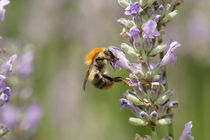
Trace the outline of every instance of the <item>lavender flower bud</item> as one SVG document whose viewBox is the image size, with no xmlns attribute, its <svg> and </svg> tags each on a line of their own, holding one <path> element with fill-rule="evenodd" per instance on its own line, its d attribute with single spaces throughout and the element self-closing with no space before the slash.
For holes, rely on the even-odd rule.
<svg viewBox="0 0 210 140">
<path fill-rule="evenodd" d="M 122 43 L 121 45 L 121 49 L 127 53 L 128 54 L 132 56 L 134 56 L 138 57 L 140 54 L 137 53 L 134 48 L 125 43 Z"/>
<path fill-rule="evenodd" d="M 137 64 L 136 63 L 132 63 L 132 65 L 131 69 L 134 74 L 139 78 L 143 78 L 144 76 L 144 72 L 142 70 L 142 64 L 141 63 Z"/>
<path fill-rule="evenodd" d="M 136 94 L 139 99 L 143 101 L 143 100 L 146 96 L 146 91 L 145 93 L 144 88 L 141 82 L 138 82 L 138 87 L 135 88 Z"/>
<path fill-rule="evenodd" d="M 118 0 L 119 5 L 123 7 L 124 8 L 128 7 L 130 4 L 127 0 Z"/>
<path fill-rule="evenodd" d="M 171 118 L 165 118 L 163 119 L 158 120 L 157 119 L 156 124 L 161 125 L 168 125 L 172 123 L 172 122 Z"/>
<path fill-rule="evenodd" d="M 166 136 L 168 137 L 161 139 L 164 140 L 173 140 L 170 136 Z"/>
<path fill-rule="evenodd" d="M 160 96 L 155 102 L 156 105 L 162 105 L 163 104 L 173 95 L 174 91 L 175 90 L 169 90 L 167 91 L 166 91 L 164 95 Z"/>
<path fill-rule="evenodd" d="M 156 111 L 153 111 L 150 115 L 151 120 L 154 121 L 156 120 L 158 115 Z"/>
<path fill-rule="evenodd" d="M 150 7 L 155 1 L 156 0 L 148 0 L 147 7 Z"/>
<path fill-rule="evenodd" d="M 179 140 L 187 140 L 188 137 L 190 140 L 194 140 L 194 138 L 191 133 L 192 126 L 192 122 L 191 121 L 187 123 L 186 122 L 185 127 Z"/>
<path fill-rule="evenodd" d="M 179 103 L 178 101 L 171 101 L 169 102 L 165 105 L 167 108 L 177 108 Z"/>
<path fill-rule="evenodd" d="M 0 126 L 0 137 L 4 136 L 6 134 L 11 130 L 5 126 L 1 125 Z"/>
<path fill-rule="evenodd" d="M 121 106 L 120 110 L 123 110 L 124 108 L 125 107 L 133 111 L 134 113 L 135 111 L 136 110 L 134 105 L 129 101 L 125 99 L 120 99 L 120 102 Z"/>
<path fill-rule="evenodd" d="M 141 7 L 147 6 L 146 5 L 148 2 L 148 0 L 139 0 L 139 3 Z"/>
<path fill-rule="evenodd" d="M 163 22 L 166 23 L 170 21 L 175 18 L 178 13 L 178 10 L 175 10 L 173 11 L 168 14 L 163 18 Z"/>
<path fill-rule="evenodd" d="M 140 111 L 140 117 L 145 121 L 149 121 L 149 116 L 146 112 L 142 111 L 141 113 Z"/>
<path fill-rule="evenodd" d="M 9 101 L 9 96 L 7 94 L 3 93 L 0 95 L 0 107 L 4 105 L 5 103 Z"/>
<path fill-rule="evenodd" d="M 134 94 L 133 95 L 131 91 L 128 91 L 124 93 L 125 98 L 127 99 L 131 102 L 136 105 L 144 105 L 143 101 L 142 103 Z"/>
<path fill-rule="evenodd" d="M 154 75 L 152 81 L 156 81 L 160 79 L 162 77 L 159 75 Z"/>
<path fill-rule="evenodd" d="M 154 56 L 160 53 L 161 52 L 163 52 L 167 47 L 167 45 L 165 44 L 161 44 L 159 45 L 155 48 L 149 53 L 149 56 Z"/>
<path fill-rule="evenodd" d="M 1 0 L 0 3 L 0 21 L 4 22 L 2 21 L 4 21 L 6 11 L 4 7 L 8 5 L 10 2 L 9 0 Z"/>
<path fill-rule="evenodd" d="M 143 140 L 152 140 L 151 136 L 145 135 Z"/>
<path fill-rule="evenodd" d="M 129 121 L 132 125 L 139 126 L 146 126 L 147 124 L 148 123 L 143 120 L 139 118 L 135 118 L 131 117 L 130 116 Z"/>
<path fill-rule="evenodd" d="M 132 28 L 131 27 L 135 26 L 135 24 L 132 20 L 128 20 L 124 18 L 121 18 L 117 20 L 118 23 L 128 28 Z"/>
</svg>

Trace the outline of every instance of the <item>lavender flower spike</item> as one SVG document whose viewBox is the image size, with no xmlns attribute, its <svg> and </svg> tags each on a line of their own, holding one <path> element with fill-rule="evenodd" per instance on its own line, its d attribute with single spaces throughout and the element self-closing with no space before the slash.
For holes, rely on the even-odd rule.
<svg viewBox="0 0 210 140">
<path fill-rule="evenodd" d="M 0 3 L 0 19 L 3 23 L 4 20 L 6 11 L 4 7 L 10 3 L 10 1 L 8 0 L 1 0 Z"/>
<path fill-rule="evenodd" d="M 138 15 L 138 13 L 142 12 L 144 10 L 140 8 L 142 7 L 139 7 L 139 6 L 138 2 L 137 2 L 130 4 L 125 10 L 125 15 L 133 15 L 134 17 Z"/>
<path fill-rule="evenodd" d="M 175 65 L 177 58 L 176 54 L 174 53 L 175 49 L 181 46 L 177 41 L 175 41 L 169 44 L 169 48 L 167 52 L 163 58 L 160 63 L 161 66 L 163 66 L 170 62 L 171 61 L 172 61 L 172 65 Z"/>
<path fill-rule="evenodd" d="M 139 36 L 140 30 L 135 26 L 133 26 L 128 33 L 128 36 L 133 37 L 134 43 L 135 44 L 139 44 L 140 42 Z"/>
<path fill-rule="evenodd" d="M 142 28 L 143 30 L 142 34 L 143 38 L 148 38 L 153 39 L 158 36 L 160 36 L 160 33 L 157 31 L 156 26 L 157 28 L 157 23 L 155 21 L 151 20 L 148 21 L 144 24 Z"/>
<path fill-rule="evenodd" d="M 187 123 L 186 122 L 185 127 L 181 136 L 179 140 L 187 140 L 188 137 L 190 140 L 194 140 L 194 138 L 191 134 L 192 122 L 191 121 Z"/>
</svg>

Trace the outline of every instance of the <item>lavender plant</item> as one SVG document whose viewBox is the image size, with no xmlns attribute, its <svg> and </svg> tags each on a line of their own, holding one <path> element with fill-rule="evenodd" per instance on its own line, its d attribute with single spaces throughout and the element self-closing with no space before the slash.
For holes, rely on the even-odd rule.
<svg viewBox="0 0 210 140">
<path fill-rule="evenodd" d="M 118 59 L 116 62 L 112 63 L 114 69 L 123 68 L 129 72 L 128 84 L 133 90 L 129 89 L 123 94 L 124 98 L 120 99 L 121 110 L 125 107 L 129 109 L 134 113 L 135 117 L 130 117 L 129 122 L 134 125 L 139 126 L 145 126 L 151 128 L 152 134 L 151 136 L 147 135 L 143 137 L 136 135 L 136 140 L 155 140 L 160 139 L 156 132 L 156 127 L 159 125 L 164 125 L 168 126 L 168 136 L 163 140 L 170 140 L 174 139 L 173 128 L 173 114 L 171 109 L 178 107 L 179 101 L 171 101 L 170 98 L 174 93 L 174 89 L 168 89 L 168 86 L 166 74 L 166 65 L 170 62 L 174 65 L 177 59 L 175 52 L 176 49 L 182 45 L 176 41 L 170 41 L 168 44 L 163 42 L 162 36 L 165 32 L 163 28 L 171 21 L 173 20 L 178 13 L 177 6 L 184 2 L 180 0 L 118 0 L 119 4 L 125 9 L 125 15 L 129 16 L 130 19 L 122 18 L 117 21 L 123 26 L 121 37 L 129 39 L 129 43 L 122 43 L 120 48 L 110 46 L 109 49 Z M 184 130 L 179 140 L 194 139 L 191 135 L 192 122 L 188 122 L 185 126 Z M 126 54 L 132 57 L 135 62 L 132 62 L 126 58 Z"/>
<path fill-rule="evenodd" d="M 12 85 L 15 85 L 13 92 L 13 95 L 12 104 L 8 104 L 1 108 L 0 121 L 4 124 L 8 126 L 12 131 L 8 136 L 7 134 L 7 138 L 16 140 L 17 139 L 34 139 L 34 135 L 39 125 L 43 112 L 39 102 L 34 96 L 33 89 L 32 84 L 33 86 L 33 78 L 32 76 L 34 68 L 34 50 L 32 45 L 27 45 L 21 49 L 20 50 L 18 57 L 16 61 L 16 68 L 14 74 L 13 74 L 8 82 Z"/>
<path fill-rule="evenodd" d="M 10 101 L 10 97 L 11 89 L 6 83 L 7 79 L 9 76 L 13 71 L 13 63 L 15 60 L 17 56 L 18 55 L 12 55 L 9 60 L 5 60 L 5 57 L 1 56 L 1 64 L 2 64 L 0 68 L 0 107 L 1 107 L 6 103 Z M 3 22 L 5 17 L 6 9 L 4 7 L 8 5 L 11 2 L 8 0 L 1 0 L 0 3 L 0 21 Z M 4 135 L 8 132 L 9 132 L 9 128 L 3 124 L 0 124 L 0 137 Z M 3 54 L 5 51 L 5 49 L 1 49 L 1 53 L 0 54 Z M 0 37 L 1 40 L 3 38 L 1 37 Z"/>
<path fill-rule="evenodd" d="M 11 130 L 14 132 L 6 138 L 13 139 L 32 139 L 33 133 L 36 129 L 40 121 L 42 114 L 42 110 L 39 104 L 36 100 L 31 97 L 33 90 L 31 86 L 32 82 L 31 73 L 32 75 L 33 69 L 34 51 L 32 51 L 32 48 L 25 47 L 24 49 L 19 49 L 25 51 L 17 58 L 16 54 L 12 55 L 8 60 L 8 56 L 12 53 L 1 47 L 0 52 L 1 57 L 0 62 L 1 66 L 0 67 L 0 121 L 0 137 L 4 136 L 7 133 Z M 4 21 L 6 11 L 4 7 L 8 5 L 11 2 L 8 0 L 0 0 L 0 21 Z M 17 70 L 15 70 L 13 64 L 16 61 Z M 13 94 L 12 99 L 10 99 L 11 87 Z M 5 103 L 10 102 L 10 105 Z"/>
</svg>

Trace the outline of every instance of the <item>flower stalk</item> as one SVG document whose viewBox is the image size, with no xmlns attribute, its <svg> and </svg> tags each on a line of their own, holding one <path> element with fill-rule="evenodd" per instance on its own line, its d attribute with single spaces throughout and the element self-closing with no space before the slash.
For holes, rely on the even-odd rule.
<svg viewBox="0 0 210 140">
<path fill-rule="evenodd" d="M 131 19 L 122 18 L 117 21 L 123 26 L 122 32 L 120 34 L 123 38 L 128 38 L 130 44 L 126 43 L 121 43 L 121 49 L 113 46 L 108 48 L 118 60 L 112 63 L 114 70 L 124 68 L 130 74 L 126 78 L 126 84 L 133 90 L 128 90 L 123 94 L 123 98 L 120 99 L 121 109 L 127 108 L 132 111 L 135 117 L 130 117 L 129 122 L 133 125 L 140 126 L 146 126 L 152 130 L 152 136 L 145 135 L 142 139 L 149 140 L 156 140 L 160 139 L 157 134 L 156 129 L 158 125 L 168 126 L 168 137 L 162 139 L 174 139 L 173 128 L 173 117 L 172 108 L 177 108 L 179 103 L 176 101 L 171 101 L 170 98 L 174 93 L 174 89 L 168 89 L 166 70 L 166 65 L 171 62 L 175 65 L 177 58 L 175 52 L 176 48 L 182 46 L 176 41 L 172 41 L 169 43 L 165 43 L 162 36 L 164 33 L 163 27 L 173 20 L 178 13 L 176 9 L 177 4 L 175 4 L 178 0 L 173 1 L 169 0 L 168 1 L 152 0 L 136 0 L 132 1 L 126 0 L 118 0 L 119 4 L 125 9 L 125 15 L 131 17 Z M 190 132 L 193 125 L 187 124 L 182 135 L 183 140 L 186 138 L 194 139 L 189 132 Z M 127 59 L 127 54 L 137 59 L 135 63 Z M 140 134 L 137 138 L 141 139 Z M 159 61 L 156 57 L 159 56 Z"/>
</svg>

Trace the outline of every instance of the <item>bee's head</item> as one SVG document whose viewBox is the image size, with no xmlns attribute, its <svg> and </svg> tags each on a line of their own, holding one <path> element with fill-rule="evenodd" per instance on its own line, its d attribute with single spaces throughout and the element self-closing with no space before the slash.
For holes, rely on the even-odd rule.
<svg viewBox="0 0 210 140">
<path fill-rule="evenodd" d="M 105 50 L 104 53 L 108 59 L 110 59 L 111 62 L 116 62 L 118 60 L 113 54 L 110 50 Z"/>
</svg>

